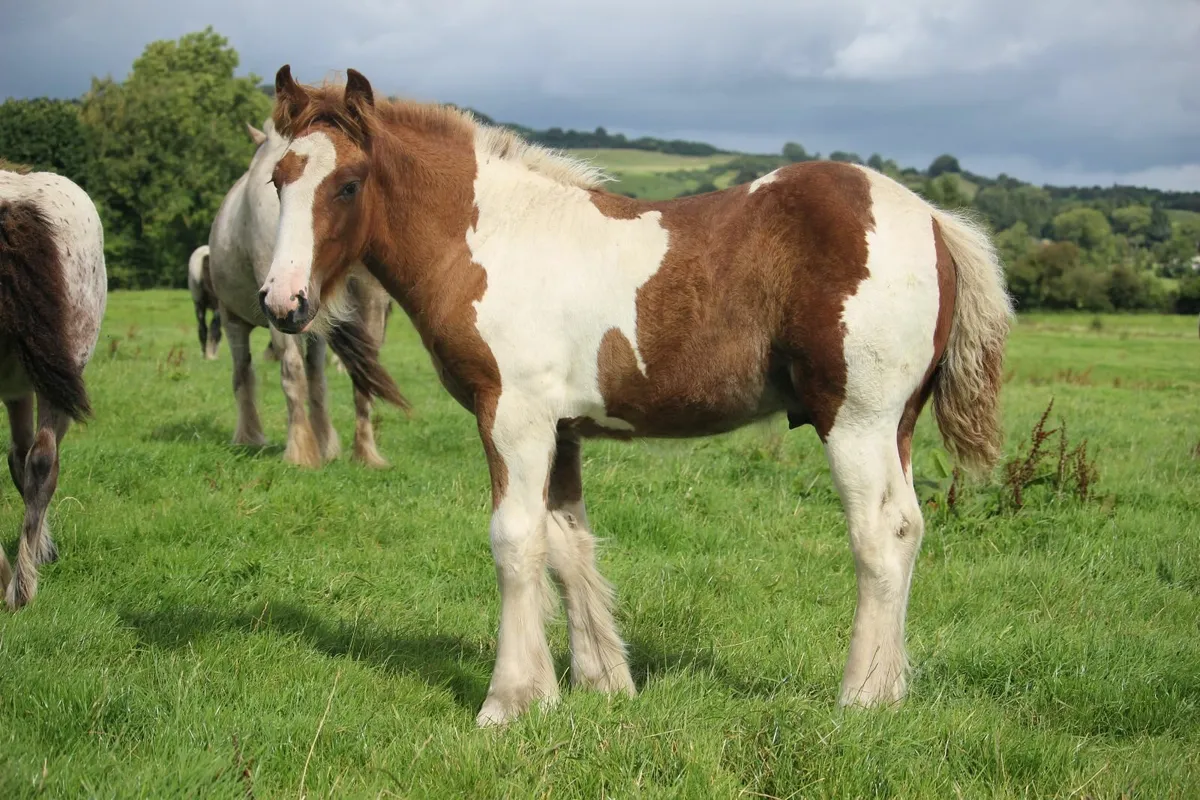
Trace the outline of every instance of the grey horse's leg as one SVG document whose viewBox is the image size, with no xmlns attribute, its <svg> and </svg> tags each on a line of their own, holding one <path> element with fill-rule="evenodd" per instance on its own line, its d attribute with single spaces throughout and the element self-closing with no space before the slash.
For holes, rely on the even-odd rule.
<svg viewBox="0 0 1200 800">
<path fill-rule="evenodd" d="M 233 438 L 233 444 L 264 446 L 266 442 L 257 410 L 255 394 L 255 378 L 250 349 L 250 336 L 253 326 L 236 316 L 227 312 L 225 318 L 228 333 L 229 347 L 233 364 L 233 387 L 238 409 L 238 422 Z"/>
</svg>

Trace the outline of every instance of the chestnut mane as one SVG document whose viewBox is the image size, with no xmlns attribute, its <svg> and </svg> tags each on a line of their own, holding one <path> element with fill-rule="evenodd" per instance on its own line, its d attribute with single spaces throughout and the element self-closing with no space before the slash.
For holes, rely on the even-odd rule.
<svg viewBox="0 0 1200 800">
<path fill-rule="evenodd" d="M 509 129 L 482 123 L 469 112 L 449 105 L 420 102 L 398 98 L 380 99 L 372 105 L 347 105 L 344 98 L 344 84 L 327 81 L 319 86 L 303 86 L 309 100 L 301 109 L 293 109 L 286 103 L 276 102 L 272 117 L 276 128 L 284 137 L 291 138 L 298 132 L 319 124 L 327 125 L 345 134 L 360 146 L 364 145 L 372 132 L 390 127 L 402 127 L 439 137 L 456 138 L 473 137 L 477 152 L 523 165 L 529 170 L 562 184 L 587 189 L 599 188 L 610 179 L 601 169 L 587 162 L 558 151 L 530 142 Z"/>
</svg>

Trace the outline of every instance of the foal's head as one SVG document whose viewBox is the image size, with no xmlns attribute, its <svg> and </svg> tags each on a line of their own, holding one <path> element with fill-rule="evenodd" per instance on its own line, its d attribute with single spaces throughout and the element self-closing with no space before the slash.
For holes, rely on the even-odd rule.
<svg viewBox="0 0 1200 800">
<path fill-rule="evenodd" d="M 280 199 L 279 227 L 271 267 L 259 294 L 262 309 L 275 328 L 292 334 L 308 330 L 341 291 L 352 264 L 360 260 L 366 247 L 371 196 L 370 133 L 376 120 L 372 87 L 363 75 L 350 69 L 345 87 L 308 88 L 297 84 L 286 64 L 276 75 L 276 103 L 273 116 L 275 127 L 292 142 L 274 168 L 272 180 Z"/>
</svg>

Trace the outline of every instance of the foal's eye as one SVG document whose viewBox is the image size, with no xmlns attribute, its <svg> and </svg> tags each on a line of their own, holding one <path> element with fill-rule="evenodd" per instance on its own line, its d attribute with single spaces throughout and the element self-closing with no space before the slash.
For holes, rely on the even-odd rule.
<svg viewBox="0 0 1200 800">
<path fill-rule="evenodd" d="M 360 183 L 357 179 L 349 182 L 342 186 L 338 194 L 338 198 L 347 199 L 354 197 L 357 193 L 360 187 Z"/>
</svg>

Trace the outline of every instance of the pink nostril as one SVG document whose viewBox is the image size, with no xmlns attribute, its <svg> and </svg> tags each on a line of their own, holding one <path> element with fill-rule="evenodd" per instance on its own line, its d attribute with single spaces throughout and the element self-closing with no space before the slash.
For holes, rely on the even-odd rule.
<svg viewBox="0 0 1200 800">
<path fill-rule="evenodd" d="M 303 303 L 296 295 L 288 297 L 273 287 L 260 290 L 259 295 L 260 305 L 265 313 L 276 316 L 281 318 L 294 311 Z"/>
</svg>

